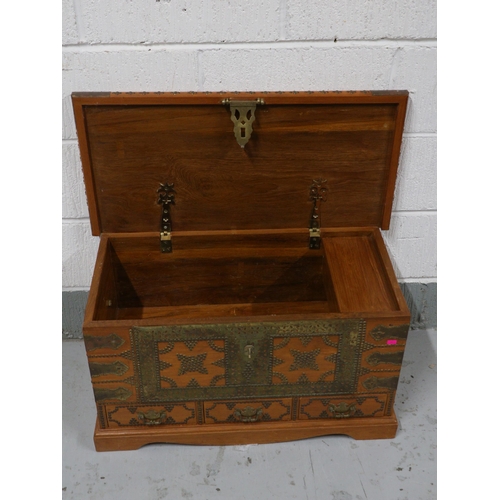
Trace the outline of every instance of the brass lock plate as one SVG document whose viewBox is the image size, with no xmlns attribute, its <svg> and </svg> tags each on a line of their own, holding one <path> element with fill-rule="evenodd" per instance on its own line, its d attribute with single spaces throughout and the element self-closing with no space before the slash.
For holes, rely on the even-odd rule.
<svg viewBox="0 0 500 500">
<path fill-rule="evenodd" d="M 157 402 L 216 399 L 239 399 L 249 397 L 280 397 L 325 394 L 339 394 L 355 392 L 360 360 L 360 348 L 366 323 L 359 319 L 331 319 L 333 320 L 195 325 L 181 325 L 158 327 L 133 327 L 131 332 L 140 400 L 144 402 Z"/>
<path fill-rule="evenodd" d="M 242 149 L 243 149 L 250 139 L 253 129 L 253 123 L 255 120 L 255 113 L 257 105 L 264 105 L 264 100 L 260 98 L 252 101 L 235 101 L 228 99 L 224 99 L 222 102 L 223 105 L 229 105 L 231 114 L 231 119 L 234 125 L 233 130 L 236 140 Z"/>
</svg>

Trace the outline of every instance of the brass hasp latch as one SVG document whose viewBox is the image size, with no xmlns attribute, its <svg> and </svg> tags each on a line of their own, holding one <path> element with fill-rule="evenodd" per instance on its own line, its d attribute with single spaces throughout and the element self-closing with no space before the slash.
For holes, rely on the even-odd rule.
<svg viewBox="0 0 500 500">
<path fill-rule="evenodd" d="M 231 119 L 234 124 L 233 130 L 237 141 L 241 148 L 244 148 L 251 136 L 253 129 L 252 125 L 255 119 L 255 112 L 257 104 L 262 105 L 264 104 L 264 100 L 260 98 L 252 101 L 235 101 L 228 99 L 224 99 L 222 102 L 223 105 L 229 105 L 231 113 Z"/>
<path fill-rule="evenodd" d="M 175 196 L 176 192 L 173 188 L 174 185 L 169 183 L 161 184 L 157 191 L 158 195 L 157 205 L 158 204 L 162 206 L 160 237 L 160 248 L 162 253 L 172 253 L 172 248 L 171 233 L 172 229 L 170 209 L 170 205 L 175 204 Z"/>
<path fill-rule="evenodd" d="M 309 227 L 309 249 L 320 249 L 321 245 L 320 203 L 326 201 L 328 189 L 326 185 L 326 180 L 322 179 L 313 180 L 313 183 L 310 188 L 309 199 L 313 204 Z"/>
</svg>

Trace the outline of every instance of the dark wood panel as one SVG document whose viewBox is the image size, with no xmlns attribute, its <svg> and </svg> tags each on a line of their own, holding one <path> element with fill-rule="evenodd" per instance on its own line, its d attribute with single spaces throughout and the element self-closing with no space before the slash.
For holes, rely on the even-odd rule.
<svg viewBox="0 0 500 500">
<path fill-rule="evenodd" d="M 304 257 L 299 259 L 287 257 L 262 257 L 232 259 L 220 258 L 177 259 L 162 262 L 136 262 L 123 264 L 119 272 L 121 285 L 118 292 L 118 300 L 120 307 L 147 307 L 204 304 L 312 301 L 327 300 L 323 286 L 322 255 L 314 257 Z"/>
<path fill-rule="evenodd" d="M 322 252 L 307 249 L 302 235 L 292 234 L 290 240 L 279 234 L 273 246 L 273 238 L 265 235 L 226 235 L 221 238 L 221 247 L 216 246 L 217 238 L 210 236 L 180 237 L 175 253 L 160 253 L 158 236 L 138 237 L 106 237 L 107 244 L 102 247 L 95 286 L 99 289 L 91 305 L 95 320 L 118 319 L 124 317 L 117 309 L 137 310 L 155 308 L 167 308 L 175 306 L 257 304 L 308 302 L 326 302 L 324 260 Z M 269 306 L 264 306 L 260 310 L 268 310 Z"/>
<path fill-rule="evenodd" d="M 118 311 L 117 319 L 124 320 L 159 318 L 187 318 L 192 319 L 220 317 L 220 316 L 233 317 L 264 315 L 276 316 L 286 314 L 307 314 L 326 313 L 332 311 L 332 307 L 327 301 L 308 301 L 306 302 L 283 302 L 236 304 L 223 304 L 180 306 L 146 307 L 130 308 L 123 308 Z"/>
<path fill-rule="evenodd" d="M 380 226 L 385 213 L 390 210 L 397 160 L 395 141 L 402 130 L 401 106 L 405 95 L 360 95 L 357 104 L 354 95 L 338 95 L 321 103 L 322 94 L 303 94 L 291 98 L 289 105 L 284 97 L 277 97 L 276 103 L 258 107 L 252 137 L 244 150 L 235 141 L 229 109 L 202 95 L 188 98 L 197 105 L 175 105 L 175 97 L 156 102 L 145 95 L 145 105 L 127 104 L 141 101 L 101 97 L 75 98 L 75 111 L 85 116 L 78 119 L 80 144 L 89 150 L 82 156 L 87 188 L 96 195 L 90 198 L 93 233 L 153 231 L 158 229 L 160 212 L 156 202 L 156 190 L 160 182 L 174 182 L 177 193 L 172 215 L 174 231 L 308 227 L 310 213 L 309 188 L 314 178 L 328 179 L 329 198 L 322 208 L 323 226 Z"/>
<path fill-rule="evenodd" d="M 117 308 L 118 304 L 116 270 L 117 260 L 111 245 L 105 244 L 107 248 L 101 265 L 102 267 L 95 307 L 95 319 L 116 319 Z"/>
</svg>

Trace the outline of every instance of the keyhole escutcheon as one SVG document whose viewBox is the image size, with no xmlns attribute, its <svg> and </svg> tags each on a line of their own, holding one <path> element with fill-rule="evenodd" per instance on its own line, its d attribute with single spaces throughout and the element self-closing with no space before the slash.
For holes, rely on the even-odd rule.
<svg viewBox="0 0 500 500">
<path fill-rule="evenodd" d="M 244 352 L 248 359 L 251 359 L 253 354 L 254 348 L 254 346 L 252 345 L 246 345 L 244 349 Z"/>
</svg>

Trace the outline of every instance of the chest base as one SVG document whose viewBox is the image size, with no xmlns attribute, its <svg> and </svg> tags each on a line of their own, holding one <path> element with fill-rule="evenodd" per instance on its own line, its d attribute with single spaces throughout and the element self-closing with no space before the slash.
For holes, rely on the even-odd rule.
<svg viewBox="0 0 500 500">
<path fill-rule="evenodd" d="M 378 417 L 342 419 L 334 421 L 296 422 L 270 423 L 262 422 L 257 425 L 233 424 L 207 424 L 196 433 L 188 426 L 178 426 L 174 428 L 161 427 L 152 429 L 137 428 L 133 429 L 102 429 L 97 419 L 94 435 L 94 440 L 96 451 L 120 451 L 135 450 L 145 445 L 157 443 L 222 446 L 228 445 L 262 444 L 293 441 L 327 435 L 347 435 L 357 440 L 390 439 L 395 437 L 399 425 L 396 416 L 393 412 L 390 416 Z"/>
</svg>

